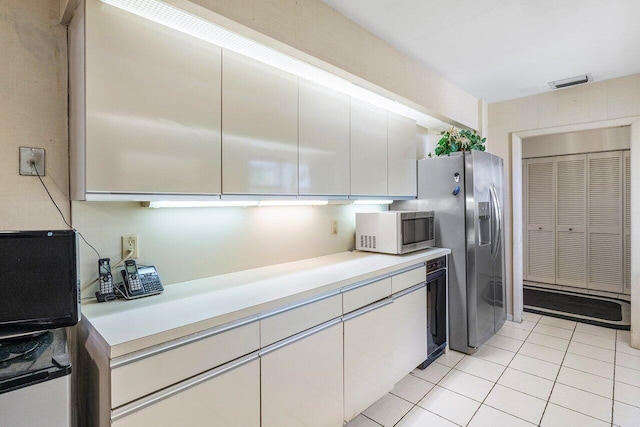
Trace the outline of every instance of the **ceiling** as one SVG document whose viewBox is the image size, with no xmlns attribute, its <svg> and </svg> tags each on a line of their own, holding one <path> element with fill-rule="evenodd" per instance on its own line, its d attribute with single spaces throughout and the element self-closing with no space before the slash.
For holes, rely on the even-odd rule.
<svg viewBox="0 0 640 427">
<path fill-rule="evenodd" d="M 640 72 L 640 1 L 636 0 L 323 0 L 330 6 L 403 52 L 416 59 L 473 96 L 491 103 L 551 91 L 548 82 L 590 73 L 596 82 Z"/>
</svg>

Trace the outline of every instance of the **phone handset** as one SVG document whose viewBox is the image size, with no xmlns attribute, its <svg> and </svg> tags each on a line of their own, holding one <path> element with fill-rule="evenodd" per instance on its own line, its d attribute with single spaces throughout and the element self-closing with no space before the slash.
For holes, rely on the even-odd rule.
<svg viewBox="0 0 640 427">
<path fill-rule="evenodd" d="M 103 258 L 98 260 L 99 280 L 99 292 L 96 292 L 96 297 L 99 302 L 103 302 L 108 300 L 115 299 L 113 277 L 112 278 L 110 259 L 108 258 Z"/>
<path fill-rule="evenodd" d="M 128 289 L 129 295 L 137 295 L 143 292 L 142 282 L 139 275 L 137 266 L 135 260 L 126 260 L 124 270 L 122 270 L 122 274 L 124 282 Z"/>
</svg>

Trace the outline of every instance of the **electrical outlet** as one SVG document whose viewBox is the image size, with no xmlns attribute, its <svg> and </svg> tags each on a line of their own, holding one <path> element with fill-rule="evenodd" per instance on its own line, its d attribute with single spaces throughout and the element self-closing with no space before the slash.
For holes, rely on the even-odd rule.
<svg viewBox="0 0 640 427">
<path fill-rule="evenodd" d="M 139 250 L 139 246 L 138 235 L 122 235 L 122 257 L 125 258 L 129 252 L 129 251 L 133 252 L 129 258 L 132 259 L 136 259 L 140 256 Z"/>
<path fill-rule="evenodd" d="M 332 220 L 331 223 L 331 235 L 337 235 L 338 233 L 338 221 L 336 220 Z"/>
</svg>

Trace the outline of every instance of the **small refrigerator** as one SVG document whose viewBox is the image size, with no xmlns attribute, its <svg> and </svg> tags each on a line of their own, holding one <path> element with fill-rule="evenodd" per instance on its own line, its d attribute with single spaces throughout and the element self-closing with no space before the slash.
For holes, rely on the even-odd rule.
<svg viewBox="0 0 640 427">
<path fill-rule="evenodd" d="M 34 337 L 8 339 L 0 340 L 0 424 L 14 427 L 41 426 L 64 427 L 71 426 L 71 364 L 68 349 L 65 328 L 59 328 Z"/>
</svg>

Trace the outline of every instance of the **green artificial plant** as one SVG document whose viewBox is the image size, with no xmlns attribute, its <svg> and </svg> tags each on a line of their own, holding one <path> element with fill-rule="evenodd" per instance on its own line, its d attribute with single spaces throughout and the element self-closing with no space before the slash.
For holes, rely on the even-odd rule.
<svg viewBox="0 0 640 427">
<path fill-rule="evenodd" d="M 467 151 L 474 150 L 485 151 L 485 145 L 486 139 L 477 134 L 475 130 L 460 130 L 452 127 L 448 130 L 441 133 L 441 138 L 438 142 L 435 148 L 435 152 L 436 156 L 450 155 L 451 153 L 459 151 Z"/>
</svg>

